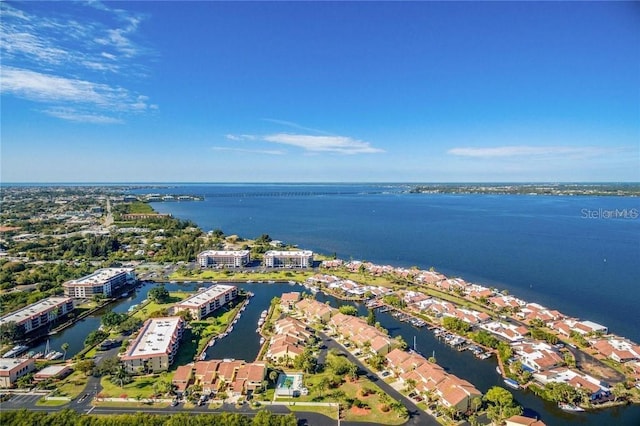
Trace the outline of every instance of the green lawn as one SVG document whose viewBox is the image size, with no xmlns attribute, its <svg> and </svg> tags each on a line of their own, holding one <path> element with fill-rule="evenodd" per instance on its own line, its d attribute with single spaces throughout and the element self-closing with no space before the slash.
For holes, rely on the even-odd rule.
<svg viewBox="0 0 640 426">
<path fill-rule="evenodd" d="M 63 400 L 46 400 L 44 397 L 40 399 L 36 402 L 37 407 L 38 406 L 53 407 L 58 407 L 67 404 L 71 401 Z"/>
<path fill-rule="evenodd" d="M 175 371 L 178 366 L 187 364 L 194 361 L 194 357 L 196 356 L 198 348 L 198 341 L 197 337 L 193 334 L 191 329 L 188 328 L 184 330 L 182 338 L 173 364 L 169 367 L 170 371 Z"/>
<path fill-rule="evenodd" d="M 78 397 L 81 392 L 83 392 L 86 386 L 88 379 L 83 372 L 76 371 L 56 385 L 57 394 L 54 396 L 65 396 L 73 399 L 74 398 Z"/>
<path fill-rule="evenodd" d="M 344 392 L 344 399 L 348 398 L 355 399 L 355 398 L 368 404 L 370 408 L 367 410 L 358 410 L 356 409 L 344 410 L 342 415 L 345 420 L 351 421 L 370 422 L 394 425 L 403 424 L 407 419 L 398 417 L 397 412 L 391 410 L 387 412 L 382 411 L 383 400 L 381 397 L 384 393 L 379 387 L 365 377 L 360 377 L 357 382 L 346 381 L 336 388 L 322 390 L 318 388 L 318 384 L 325 377 L 330 377 L 332 373 L 327 372 L 311 375 L 305 375 L 304 380 L 304 384 L 309 390 L 309 395 L 295 398 L 278 398 L 278 401 L 302 402 L 315 400 L 319 402 L 336 402 L 336 398 L 332 394 L 339 391 Z M 290 409 L 300 411 L 312 411 L 327 415 L 335 419 L 336 408 L 328 407 L 319 407 L 295 406 L 289 406 Z M 362 396 L 359 390 L 364 387 L 376 391 L 366 396 Z"/>
<path fill-rule="evenodd" d="M 154 377 L 157 375 L 143 376 L 136 376 L 132 382 L 125 385 L 122 388 L 118 385 L 111 382 L 108 377 L 103 377 L 101 380 L 101 384 L 103 388 L 101 395 L 105 397 L 113 397 L 118 398 L 125 394 L 130 398 L 135 398 L 139 396 L 143 398 L 148 398 L 155 393 L 152 385 L 159 380 L 169 381 L 170 382 L 173 376 L 173 373 L 165 373 L 158 377 Z"/>
<path fill-rule="evenodd" d="M 159 303 L 152 301 L 148 302 L 145 306 L 135 312 L 132 316 L 140 319 L 144 321 L 149 318 L 149 316 L 155 312 L 165 309 L 169 309 L 171 307 L 176 303 L 182 301 L 194 293 L 185 292 L 179 291 L 181 292 L 169 292 L 170 300 L 166 303 L 159 304 Z"/>
<path fill-rule="evenodd" d="M 169 278 L 172 280 L 184 280 L 188 281 L 201 280 L 205 281 L 209 280 L 224 281 L 268 281 L 270 280 L 280 282 L 294 281 L 299 282 L 305 281 L 309 277 L 315 274 L 313 271 L 303 270 L 280 270 L 263 273 L 258 272 L 252 273 L 246 273 L 230 270 L 214 270 L 209 269 L 201 271 L 189 272 L 185 274 L 177 271 L 171 274 Z"/>
</svg>

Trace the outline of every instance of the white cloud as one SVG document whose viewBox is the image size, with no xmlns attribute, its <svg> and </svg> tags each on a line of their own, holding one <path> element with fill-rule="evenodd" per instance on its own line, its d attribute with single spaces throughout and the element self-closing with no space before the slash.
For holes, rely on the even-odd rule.
<svg viewBox="0 0 640 426">
<path fill-rule="evenodd" d="M 144 67 L 134 59 L 152 52 L 133 41 L 143 16 L 121 9 L 113 9 L 99 2 L 79 3 L 66 3 L 65 13 L 46 6 L 19 10 L 20 4 L 12 5 L 2 2 L 0 8 L 3 18 L 0 22 L 0 51 L 3 61 L 1 72 L 2 83 L 1 92 L 45 104 L 45 108 L 37 110 L 65 120 L 99 123 L 115 123 L 123 121 L 121 117 L 111 117 L 115 113 L 138 113 L 157 109 L 157 105 L 150 104 L 148 98 L 122 86 L 129 83 L 131 79 L 144 74 Z M 83 10 L 88 6 L 97 10 L 101 18 L 88 21 Z M 117 84 L 110 83 L 111 76 L 116 76 Z"/>
<path fill-rule="evenodd" d="M 253 141 L 258 139 L 258 137 L 254 135 L 246 134 L 235 135 L 233 134 L 228 134 L 224 136 L 229 140 L 236 141 Z"/>
<path fill-rule="evenodd" d="M 262 120 L 265 121 L 277 124 L 283 125 L 294 128 L 299 130 L 308 131 L 316 133 L 323 134 L 327 135 L 328 133 L 324 131 L 303 126 L 297 123 L 289 121 L 276 119 L 266 118 Z"/>
<path fill-rule="evenodd" d="M 35 101 L 59 103 L 68 102 L 85 104 L 107 110 L 132 111 L 141 111 L 147 109 L 144 96 L 134 96 L 124 88 L 111 86 L 104 84 L 69 78 L 10 67 L 2 67 L 0 74 L 2 82 L 0 88 L 2 93 L 8 93 Z"/>
<path fill-rule="evenodd" d="M 247 149 L 227 147 L 215 146 L 211 150 L 218 151 L 227 151 L 231 152 L 250 153 L 254 153 L 272 155 L 282 155 L 286 152 L 278 150 L 261 150 Z"/>
<path fill-rule="evenodd" d="M 270 142 L 300 147 L 310 152 L 318 153 L 319 152 L 325 152 L 345 154 L 378 153 L 385 151 L 372 147 L 369 143 L 348 137 L 340 136 L 323 136 L 294 134 L 280 133 L 266 136 L 263 139 Z"/>
<path fill-rule="evenodd" d="M 115 124 L 124 122 L 121 119 L 102 115 L 78 111 L 72 108 L 52 108 L 42 111 L 51 116 L 63 119 L 69 121 L 97 124 Z"/>
<path fill-rule="evenodd" d="M 533 156 L 538 157 L 557 156 L 586 157 L 598 155 L 611 151 L 606 149 L 595 147 L 546 146 L 533 146 L 522 145 L 518 146 L 479 147 L 466 147 L 454 148 L 447 151 L 448 154 L 465 157 L 484 158 L 509 157 L 518 157 Z"/>
</svg>

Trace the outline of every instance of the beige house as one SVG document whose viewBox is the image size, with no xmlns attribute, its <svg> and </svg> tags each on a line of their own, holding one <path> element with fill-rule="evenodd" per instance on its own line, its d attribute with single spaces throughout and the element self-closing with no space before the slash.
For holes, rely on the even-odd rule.
<svg viewBox="0 0 640 426">
<path fill-rule="evenodd" d="M 9 388 L 13 386 L 17 379 L 29 373 L 35 369 L 35 361 L 31 358 L 20 359 L 14 358 L 0 358 L 0 388 Z"/>
</svg>

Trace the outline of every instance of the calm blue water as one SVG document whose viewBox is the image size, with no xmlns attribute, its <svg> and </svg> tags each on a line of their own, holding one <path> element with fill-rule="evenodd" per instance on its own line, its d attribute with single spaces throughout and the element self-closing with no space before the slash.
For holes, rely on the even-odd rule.
<svg viewBox="0 0 640 426">
<path fill-rule="evenodd" d="M 187 185 L 151 191 L 160 193 L 204 195 L 205 202 L 152 203 L 157 211 L 192 220 L 205 230 L 221 229 L 226 233 L 254 239 L 265 232 L 275 239 L 326 254 L 336 253 L 342 259 L 357 259 L 400 266 L 434 267 L 445 274 L 462 277 L 467 280 L 508 290 L 519 297 L 555 308 L 567 314 L 602 323 L 618 334 L 640 341 L 640 316 L 637 311 L 637 302 L 640 298 L 640 219 L 585 219 L 584 211 L 640 209 L 640 199 L 628 197 L 588 197 L 414 194 L 402 193 L 409 185 L 287 185 L 281 184 L 249 185 Z M 152 192 L 138 189 L 137 193 Z"/>
</svg>

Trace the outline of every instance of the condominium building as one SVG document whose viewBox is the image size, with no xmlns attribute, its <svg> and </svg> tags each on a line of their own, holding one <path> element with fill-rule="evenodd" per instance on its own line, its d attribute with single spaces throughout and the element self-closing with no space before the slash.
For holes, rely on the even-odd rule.
<svg viewBox="0 0 640 426">
<path fill-rule="evenodd" d="M 309 250 L 285 251 L 278 251 L 273 250 L 265 252 L 264 256 L 264 264 L 266 267 L 279 268 L 306 268 L 312 266 L 313 262 L 313 252 Z"/>
<path fill-rule="evenodd" d="M 217 266 L 232 267 L 242 267 L 250 262 L 250 250 L 242 250 L 232 251 L 228 250 L 224 251 L 212 250 L 206 250 L 197 255 L 197 263 L 202 267 L 213 267 Z"/>
<path fill-rule="evenodd" d="M 11 388 L 18 378 L 27 374 L 35 369 L 35 360 L 32 358 L 16 359 L 18 358 L 0 358 L 0 388 Z"/>
<path fill-rule="evenodd" d="M 237 298 L 238 292 L 237 287 L 229 285 L 216 284 L 206 289 L 201 291 L 186 299 L 174 305 L 174 312 L 179 312 L 185 310 L 190 311 L 193 318 L 200 320 L 224 305 Z"/>
<path fill-rule="evenodd" d="M 135 282 L 136 278 L 133 268 L 104 268 L 98 270 L 91 274 L 78 279 L 69 281 L 63 284 L 65 295 L 74 298 L 90 298 L 95 295 L 101 295 L 109 298 L 115 290 L 126 284 Z"/>
<path fill-rule="evenodd" d="M 28 333 L 45 326 L 57 318 L 67 314 L 74 309 L 73 300 L 67 297 L 51 297 L 42 300 L 11 313 L 0 318 L 0 324 L 4 324 L 14 322 L 22 329 L 24 333 Z"/>
<path fill-rule="evenodd" d="M 132 373 L 141 372 L 151 372 L 166 371 L 173 362 L 177 352 L 184 327 L 184 320 L 180 317 L 169 317 L 151 318 L 144 323 L 137 337 L 129 346 L 121 359 L 127 370 Z"/>
</svg>

